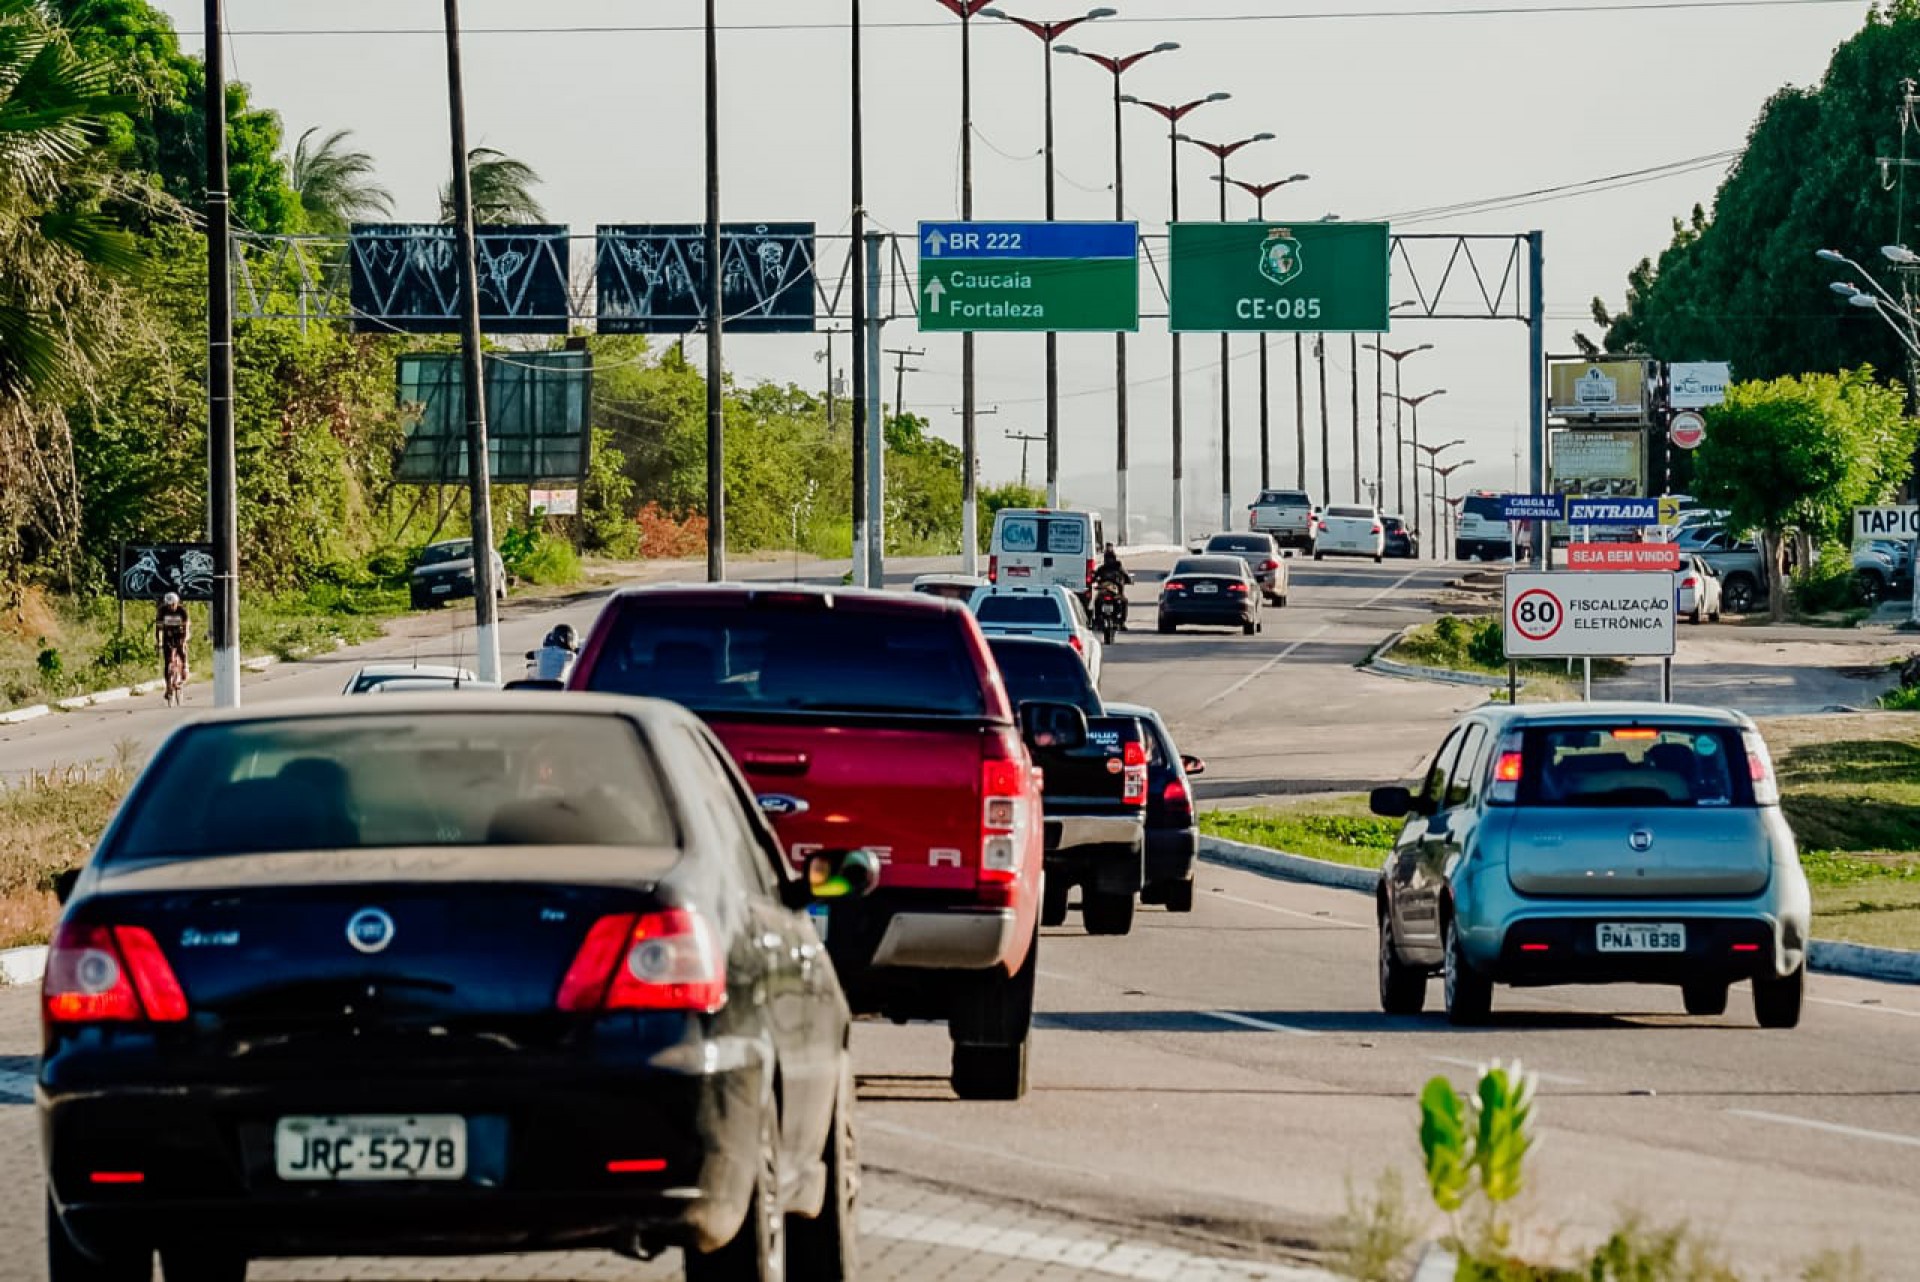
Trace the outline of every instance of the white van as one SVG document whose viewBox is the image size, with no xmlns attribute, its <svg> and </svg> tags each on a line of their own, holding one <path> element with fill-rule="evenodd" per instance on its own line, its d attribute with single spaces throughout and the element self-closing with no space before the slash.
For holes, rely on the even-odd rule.
<svg viewBox="0 0 1920 1282">
<path fill-rule="evenodd" d="M 1056 584 L 1082 597 L 1088 592 L 1105 544 L 1104 524 L 1099 514 L 1093 512 L 1037 509 L 1003 509 L 996 514 L 991 536 L 988 578 L 994 584 L 1037 585 Z"/>
</svg>

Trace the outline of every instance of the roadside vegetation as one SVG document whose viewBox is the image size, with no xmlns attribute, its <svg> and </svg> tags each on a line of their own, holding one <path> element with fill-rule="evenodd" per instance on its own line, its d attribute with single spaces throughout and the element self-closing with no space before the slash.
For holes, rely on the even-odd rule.
<svg viewBox="0 0 1920 1282">
<path fill-rule="evenodd" d="M 1433 622 L 1415 627 L 1380 657 L 1393 661 L 1473 675 L 1504 678 L 1509 674 L 1504 649 L 1503 621 L 1498 614 L 1476 616 L 1444 615 Z M 1563 661 L 1524 660 L 1518 663 L 1522 702 L 1554 701 L 1579 697 L 1582 675 Z M 1624 674 L 1629 666 L 1619 660 L 1596 659 L 1593 666 L 1594 678 Z M 1507 692 L 1500 688 L 1493 696 L 1504 702 Z"/>
</svg>

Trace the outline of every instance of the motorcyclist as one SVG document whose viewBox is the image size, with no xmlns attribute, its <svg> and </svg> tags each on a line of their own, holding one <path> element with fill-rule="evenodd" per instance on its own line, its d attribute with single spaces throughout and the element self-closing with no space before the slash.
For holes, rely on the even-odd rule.
<svg viewBox="0 0 1920 1282">
<path fill-rule="evenodd" d="M 549 631 L 540 650 L 534 653 L 532 679 L 544 681 L 564 681 L 579 652 L 578 634 L 571 624 L 562 623 Z"/>
<path fill-rule="evenodd" d="M 1135 582 L 1122 563 L 1113 544 L 1105 544 L 1102 564 L 1095 571 L 1093 585 L 1096 602 L 1102 588 L 1111 584 L 1115 589 L 1114 595 L 1118 625 L 1124 629 L 1127 621 L 1127 601 L 1124 588 Z"/>
</svg>

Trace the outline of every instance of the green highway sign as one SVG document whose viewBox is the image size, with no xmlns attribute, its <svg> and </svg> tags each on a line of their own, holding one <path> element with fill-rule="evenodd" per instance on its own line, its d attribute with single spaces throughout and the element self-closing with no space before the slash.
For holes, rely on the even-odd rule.
<svg viewBox="0 0 1920 1282">
<path fill-rule="evenodd" d="M 1177 332 L 1385 332 L 1388 328 L 1389 229 L 1385 223 L 1304 222 L 1176 223 L 1170 227 L 1170 328 Z"/>
<path fill-rule="evenodd" d="M 1139 328 L 1138 229 L 1132 223 L 952 223 L 921 223 L 919 239 L 919 319 L 922 332 L 1132 332 Z"/>
</svg>

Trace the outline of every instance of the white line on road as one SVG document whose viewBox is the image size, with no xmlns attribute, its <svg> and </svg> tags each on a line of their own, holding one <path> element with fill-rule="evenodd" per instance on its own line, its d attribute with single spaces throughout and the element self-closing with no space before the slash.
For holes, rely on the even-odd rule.
<svg viewBox="0 0 1920 1282">
<path fill-rule="evenodd" d="M 1318 1032 L 1252 1017 L 1233 1012 L 1217 1011 L 1198 1012 L 1207 1017 L 1257 1030 L 1275 1032 L 1302 1038 L 1315 1038 L 1319 1036 Z"/>
<path fill-rule="evenodd" d="M 1359 930 L 1373 929 L 1370 925 L 1299 910 L 1290 909 L 1226 894 L 1220 894 L 1211 897 L 1264 911 L 1295 917 L 1334 927 Z"/>
<path fill-rule="evenodd" d="M 1884 1132 L 1786 1115 L 1754 1110 L 1730 1109 L 1729 1114 L 1749 1119 L 1765 1121 L 1860 1139 L 1912 1147 L 1920 1147 L 1920 1137 L 1888 1132 Z"/>
<path fill-rule="evenodd" d="M 1266 675 L 1304 646 L 1332 630 L 1334 625 L 1330 622 L 1323 625 L 1307 636 L 1296 641 L 1257 669 L 1201 705 L 1200 711 L 1204 712 L 1237 693 Z M 1394 593 L 1423 571 L 1415 570 L 1409 572 L 1393 584 L 1355 608 L 1365 611 Z"/>
<path fill-rule="evenodd" d="M 1807 1001 L 1823 1005 L 1867 1013 L 1880 1014 L 1920 1019 L 1920 1011 L 1916 1011 L 1881 1005 L 1869 1005 L 1861 1002 L 1811 997 L 1806 997 Z"/>
<path fill-rule="evenodd" d="M 1488 1066 L 1489 1061 L 1430 1054 L 1424 1057 L 1432 1062 L 1478 1071 Z M 1527 1068 L 1526 1071 L 1543 1083 L 1567 1086 L 1581 1086 L 1586 1084 L 1584 1079 Z"/>
</svg>

